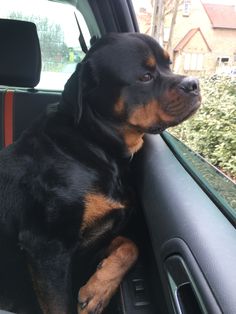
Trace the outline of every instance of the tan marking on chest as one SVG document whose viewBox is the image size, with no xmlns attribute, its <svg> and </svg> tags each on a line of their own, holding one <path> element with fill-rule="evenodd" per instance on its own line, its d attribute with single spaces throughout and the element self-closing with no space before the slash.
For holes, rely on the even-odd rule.
<svg viewBox="0 0 236 314">
<path fill-rule="evenodd" d="M 128 127 L 124 129 L 123 133 L 124 141 L 131 155 L 135 153 L 142 147 L 143 143 L 143 139 L 144 133 L 141 133 L 131 128 Z"/>
<path fill-rule="evenodd" d="M 125 207 L 124 204 L 121 203 L 117 201 L 111 199 L 100 193 L 88 193 L 87 195 L 86 193 L 84 200 L 85 206 L 83 218 L 82 223 L 82 229 L 83 229 L 91 225 L 97 220 L 103 217 L 113 210 L 116 209 L 121 209 Z"/>
</svg>

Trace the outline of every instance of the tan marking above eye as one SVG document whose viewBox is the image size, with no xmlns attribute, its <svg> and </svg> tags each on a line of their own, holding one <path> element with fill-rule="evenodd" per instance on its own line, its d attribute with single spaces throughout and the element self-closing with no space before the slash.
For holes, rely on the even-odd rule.
<svg viewBox="0 0 236 314">
<path fill-rule="evenodd" d="M 116 115 L 122 115 L 124 113 L 125 109 L 125 104 L 123 99 L 121 98 L 120 97 L 116 103 L 115 103 L 114 107 L 114 111 Z"/>
<path fill-rule="evenodd" d="M 92 225 L 96 220 L 101 218 L 103 217 L 114 209 L 122 209 L 126 206 L 125 205 L 119 202 L 109 198 L 101 193 L 87 193 L 84 199 L 85 207 L 82 222 L 82 229 L 86 228 L 88 226 Z"/>
<path fill-rule="evenodd" d="M 148 57 L 146 61 L 146 65 L 153 68 L 156 67 L 157 63 L 155 57 L 152 55 Z"/>
</svg>

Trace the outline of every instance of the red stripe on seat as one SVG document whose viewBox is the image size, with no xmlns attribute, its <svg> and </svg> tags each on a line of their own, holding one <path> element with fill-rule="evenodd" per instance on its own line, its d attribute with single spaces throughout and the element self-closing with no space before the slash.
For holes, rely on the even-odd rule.
<svg viewBox="0 0 236 314">
<path fill-rule="evenodd" d="M 12 91 L 8 91 L 5 93 L 4 110 L 4 147 L 8 146 L 8 145 L 12 144 L 13 140 L 13 102 L 14 92 Z"/>
</svg>

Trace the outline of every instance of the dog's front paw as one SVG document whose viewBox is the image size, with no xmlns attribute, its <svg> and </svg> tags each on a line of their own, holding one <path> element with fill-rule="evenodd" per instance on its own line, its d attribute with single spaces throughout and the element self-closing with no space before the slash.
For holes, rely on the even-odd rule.
<svg viewBox="0 0 236 314">
<path fill-rule="evenodd" d="M 78 301 L 78 314 L 98 314 L 102 313 L 104 309 L 108 304 L 111 298 L 115 292 L 119 284 L 119 281 L 113 280 L 104 280 L 99 277 L 96 272 L 90 279 L 87 284 L 82 287 L 79 292 Z"/>
<path fill-rule="evenodd" d="M 138 255 L 138 249 L 136 245 L 130 240 L 122 237 L 116 237 L 112 242 L 107 253 L 111 254 L 101 262 L 93 276 L 89 279 L 87 283 L 81 288 L 79 292 L 78 309 L 78 313 L 85 314 L 98 314 L 103 313 L 104 308 L 107 306 L 112 296 L 113 296 L 117 289 L 124 276 L 137 259 Z"/>
</svg>

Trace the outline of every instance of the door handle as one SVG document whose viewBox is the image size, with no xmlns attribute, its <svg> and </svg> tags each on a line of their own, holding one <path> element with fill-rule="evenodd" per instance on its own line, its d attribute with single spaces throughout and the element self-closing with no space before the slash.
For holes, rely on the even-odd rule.
<svg viewBox="0 0 236 314">
<path fill-rule="evenodd" d="M 175 309 L 178 314 L 207 314 L 207 311 L 202 300 L 201 296 L 187 267 L 184 261 L 181 256 L 177 255 L 169 256 L 165 261 L 165 267 L 172 299 Z"/>
</svg>

